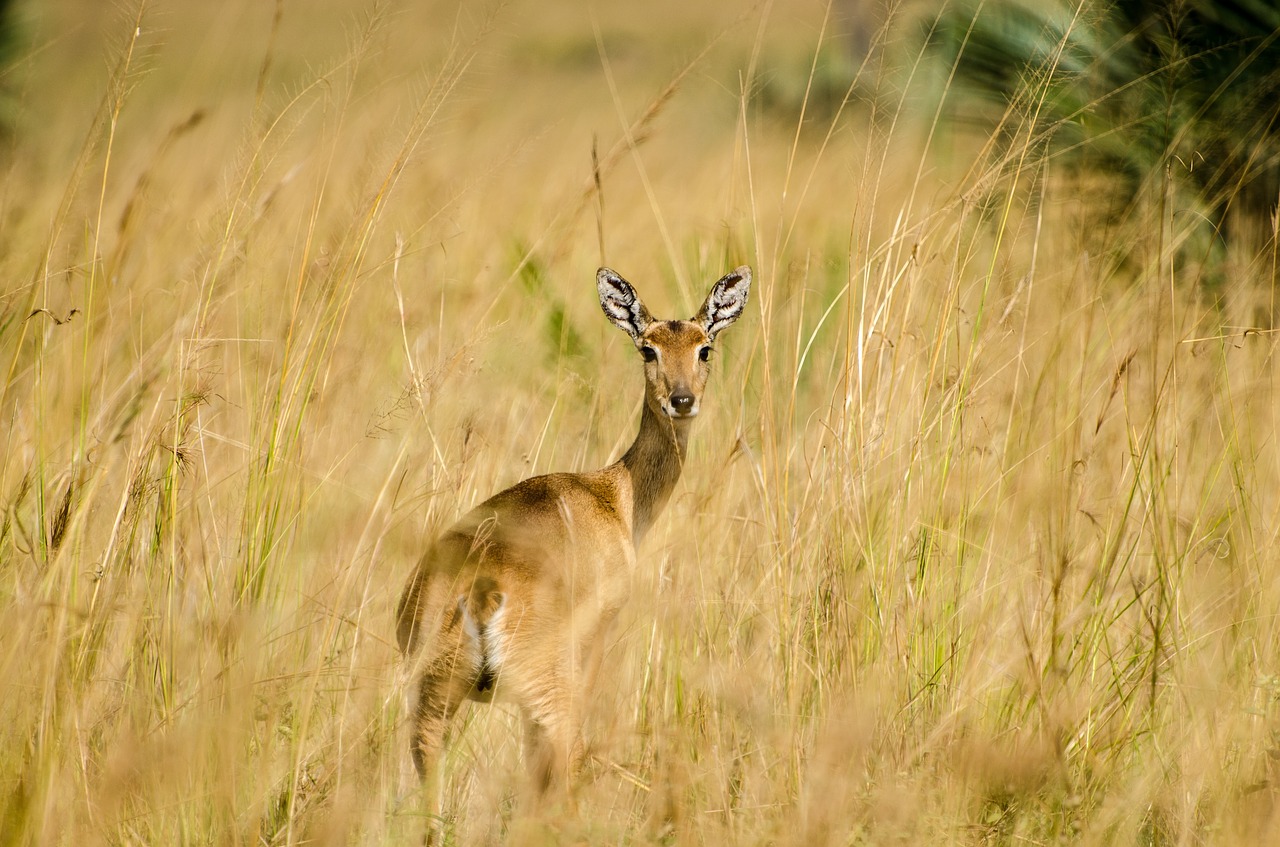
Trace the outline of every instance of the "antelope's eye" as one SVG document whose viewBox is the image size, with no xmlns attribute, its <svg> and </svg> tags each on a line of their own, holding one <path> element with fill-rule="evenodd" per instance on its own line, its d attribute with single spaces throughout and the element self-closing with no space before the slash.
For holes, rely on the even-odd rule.
<svg viewBox="0 0 1280 847">
<path fill-rule="evenodd" d="M 653 347 L 646 345 L 641 347 L 641 354 L 645 362 L 654 362 L 657 358 L 657 352 Z"/>
<path fill-rule="evenodd" d="M 708 361 L 712 352 L 712 348 L 708 346 L 704 346 L 699 349 L 698 355 L 700 360 L 704 362 Z"/>
</svg>

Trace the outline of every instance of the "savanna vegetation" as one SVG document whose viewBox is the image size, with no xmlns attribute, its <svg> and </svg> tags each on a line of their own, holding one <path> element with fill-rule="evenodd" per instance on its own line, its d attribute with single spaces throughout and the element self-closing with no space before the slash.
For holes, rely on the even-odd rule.
<svg viewBox="0 0 1280 847">
<path fill-rule="evenodd" d="M 1099 89 L 1084 49 L 1122 19 L 1094 3 L 1033 30 L 1046 49 L 976 98 L 965 45 L 990 46 L 984 19 L 957 29 L 933 7 L 808 2 L 604 4 L 50 0 L 6 9 L 0 244 L 0 842 L 4 844 L 413 844 L 425 829 L 405 757 L 403 686 L 394 633 L 394 602 L 425 543 L 480 499 L 535 472 L 596 468 L 614 459 L 636 432 L 642 380 L 635 350 L 599 313 L 593 274 L 605 262 L 632 280 L 657 315 L 692 315 L 711 281 L 739 263 L 755 269 L 748 313 L 721 341 L 678 491 L 647 542 L 588 723 L 590 757 L 573 809 L 523 805 L 518 717 L 503 707 L 472 707 L 456 725 L 443 771 L 444 833 L 453 844 L 1263 844 L 1280 834 L 1280 588 L 1274 198 L 1250 199 L 1250 237 L 1218 224 L 1252 179 L 1227 180 L 1237 148 L 1205 142 L 1204 111 L 1118 168 L 1111 140 L 1183 114 L 1179 85 L 1133 83 L 1128 100 Z M 1274 126 L 1244 118 L 1231 131 L 1265 168 Z M 1276 34 L 1243 34 L 1213 57 L 1266 55 Z M 1123 53 L 1167 69 L 1158 30 Z M 1241 95 L 1230 67 L 1220 86 L 1192 85 L 1196 96 Z"/>
</svg>

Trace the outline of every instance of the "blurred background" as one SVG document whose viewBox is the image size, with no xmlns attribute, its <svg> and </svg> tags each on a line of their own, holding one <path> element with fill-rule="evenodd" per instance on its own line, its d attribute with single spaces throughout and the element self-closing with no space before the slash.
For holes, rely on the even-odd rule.
<svg viewBox="0 0 1280 847">
<path fill-rule="evenodd" d="M 1264 2 L 978 2 L 546 3 L 4 0 L 0 5 L 0 512 L 0 844 L 415 843 L 434 825 L 447 843 L 822 844 L 1240 844 L 1275 839 L 1280 686 L 1275 316 L 1280 13 Z M 443 818 L 429 821 L 408 767 L 393 605 L 418 556 L 433 537 L 481 499 L 531 474 L 604 466 L 634 437 L 642 383 L 633 349 L 600 315 L 592 278 L 605 262 L 634 283 L 656 316 L 688 317 L 725 270 L 748 263 L 756 275 L 748 314 L 723 336 L 679 491 L 640 553 L 635 585 L 587 723 L 590 762 L 575 810 L 522 807 L 518 716 L 503 707 L 471 709 L 457 721 L 444 769 Z"/>
</svg>

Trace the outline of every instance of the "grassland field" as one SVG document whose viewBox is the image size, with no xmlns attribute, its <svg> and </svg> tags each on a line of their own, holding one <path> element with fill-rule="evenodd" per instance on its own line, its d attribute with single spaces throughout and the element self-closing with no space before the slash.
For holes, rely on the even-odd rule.
<svg viewBox="0 0 1280 847">
<path fill-rule="evenodd" d="M 1229 251 L 1221 287 L 1198 285 L 1194 204 L 1177 199 L 1110 215 L 1106 179 L 1066 167 L 1029 128 L 1036 98 L 986 135 L 954 121 L 945 71 L 920 60 L 908 25 L 866 31 L 844 3 L 430 3 L 55 0 L 18 5 L 26 54 L 2 79 L 13 103 L 0 206 L 0 845 L 418 844 L 424 823 L 405 769 L 403 686 L 392 618 L 405 577 L 433 535 L 487 495 L 532 474 L 603 466 L 635 435 L 643 380 L 630 343 L 601 317 L 593 284 L 597 265 L 616 267 L 661 317 L 692 316 L 711 281 L 739 263 L 756 271 L 748 314 L 722 338 L 678 493 L 647 542 L 587 725 L 590 756 L 574 812 L 523 808 L 518 716 L 503 708 L 472 707 L 456 725 L 443 770 L 448 843 L 728 845 L 1220 845 L 1280 843 L 1280 568 L 1274 227 L 1263 252 Z M 833 55 L 861 74 L 847 105 L 814 96 Z"/>
</svg>

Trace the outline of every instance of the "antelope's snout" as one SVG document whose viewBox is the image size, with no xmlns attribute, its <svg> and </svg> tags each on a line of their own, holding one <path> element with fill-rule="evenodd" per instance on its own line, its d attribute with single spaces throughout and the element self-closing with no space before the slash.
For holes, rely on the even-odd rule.
<svg viewBox="0 0 1280 847">
<path fill-rule="evenodd" d="M 698 412 L 698 405 L 697 398 L 692 394 L 686 391 L 676 391 L 669 396 L 666 411 L 671 418 L 690 418 L 696 416 Z"/>
</svg>

